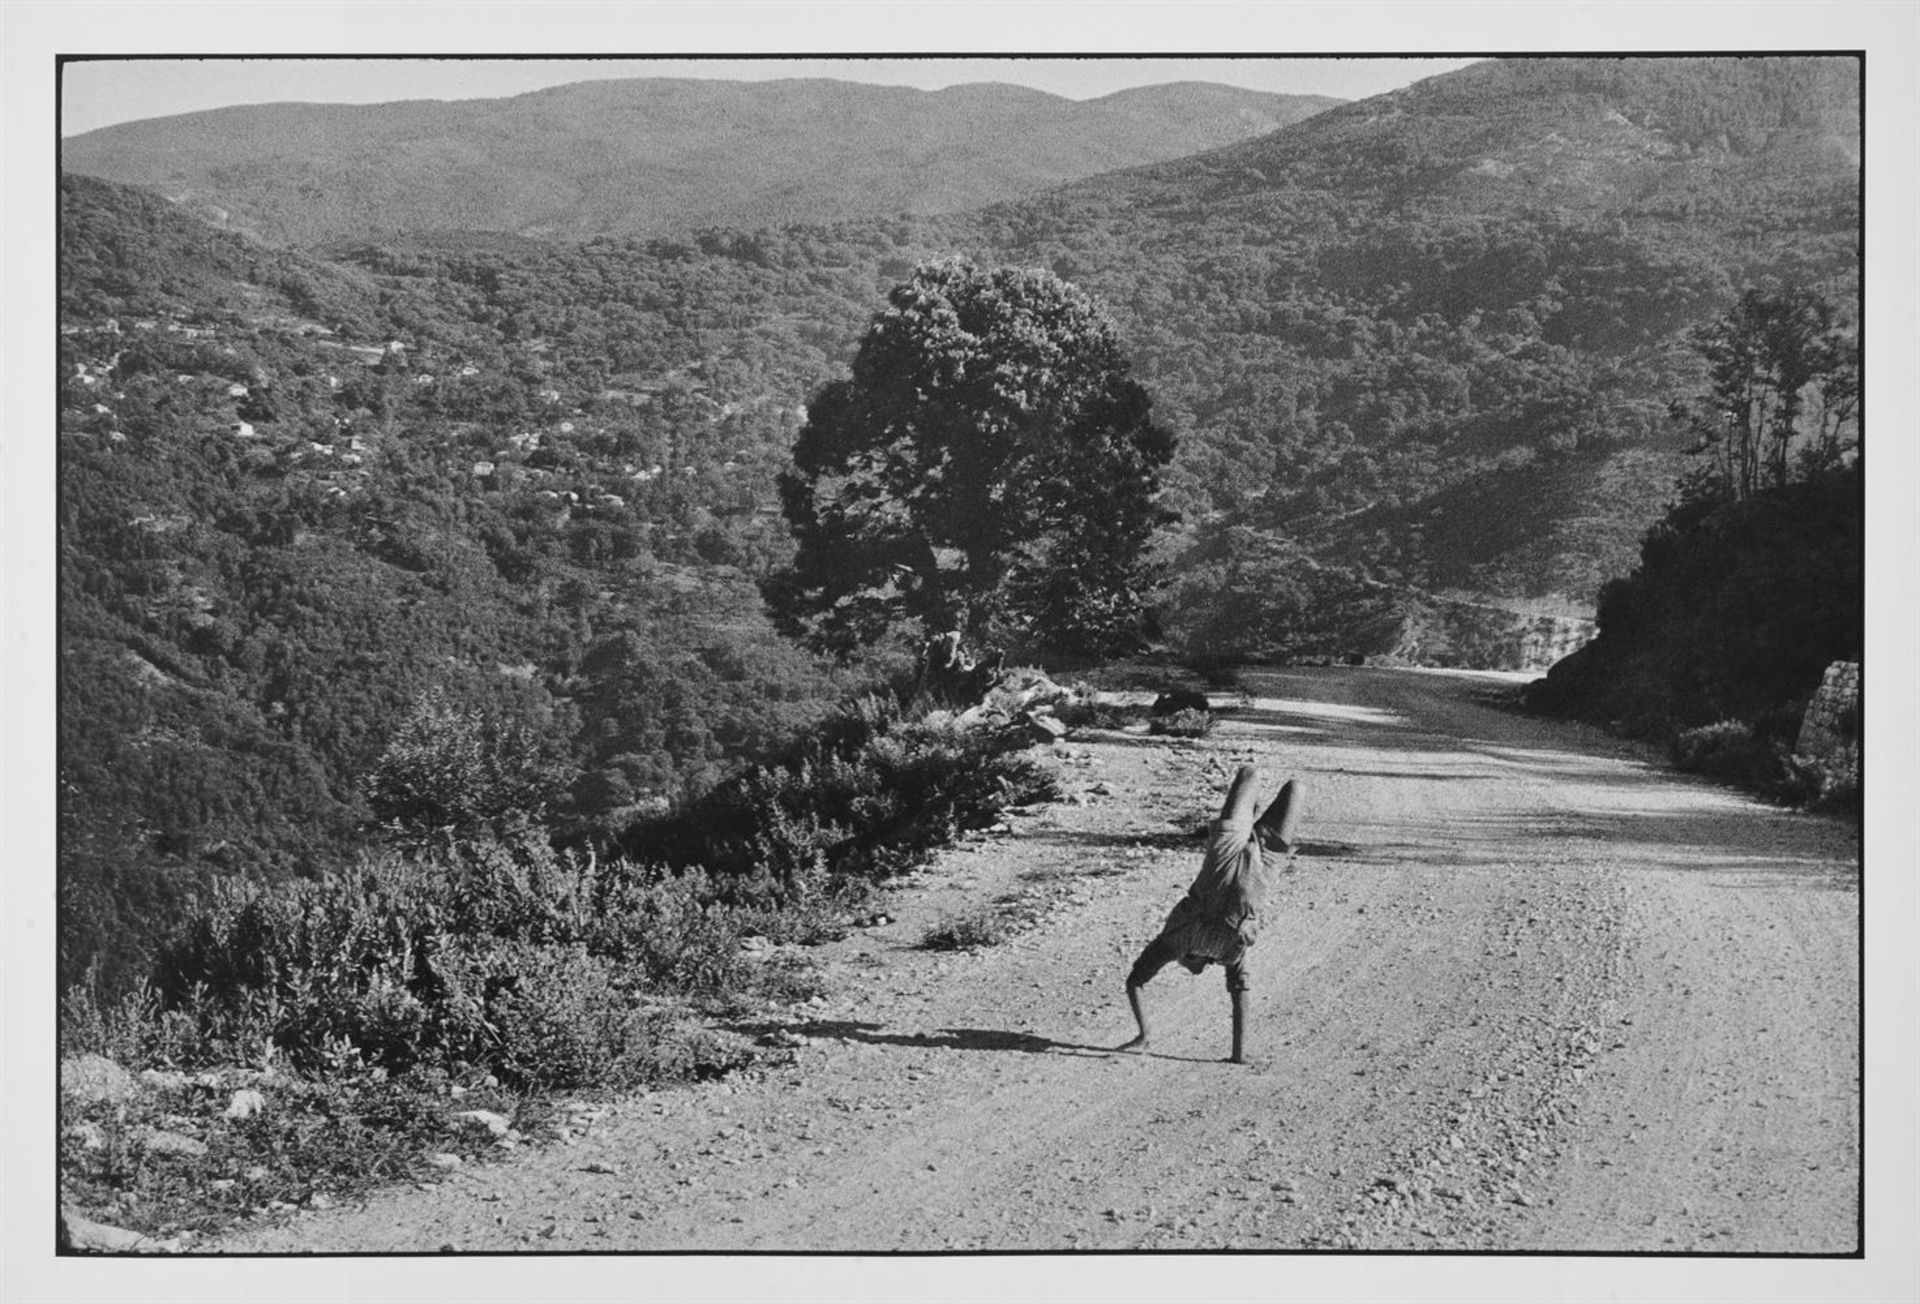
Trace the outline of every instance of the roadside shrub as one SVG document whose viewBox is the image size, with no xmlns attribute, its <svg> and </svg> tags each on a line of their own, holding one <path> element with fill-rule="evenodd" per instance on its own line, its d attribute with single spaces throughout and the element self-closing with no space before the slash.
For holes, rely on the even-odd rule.
<svg viewBox="0 0 1920 1304">
<path fill-rule="evenodd" d="M 1773 745 L 1757 736 L 1753 728 L 1744 722 L 1727 720 L 1678 732 L 1671 742 L 1670 753 L 1674 764 L 1681 770 L 1736 782 L 1748 781 L 1773 758 Z"/>
<path fill-rule="evenodd" d="M 116 998 L 102 999 L 91 968 L 86 978 L 62 994 L 58 1024 L 61 1057 L 89 1054 L 101 1055 L 122 1065 L 169 1064 L 182 1062 L 196 1038 L 192 1019 L 180 1012 L 164 1010 L 158 992 L 145 981 Z"/>
<path fill-rule="evenodd" d="M 1757 726 L 1730 720 L 1683 731 L 1675 736 L 1669 751 L 1677 768 L 1730 782 L 1769 800 L 1798 807 L 1842 814 L 1859 807 L 1858 768 L 1842 759 L 1827 759 L 1795 754 L 1779 735 L 1786 713 L 1775 712 L 1776 719 L 1763 719 Z"/>
<path fill-rule="evenodd" d="M 1208 736 L 1214 728 L 1215 718 L 1211 711 L 1188 708 L 1155 717 L 1149 721 L 1149 733 L 1157 735 L 1198 738 Z"/>
<path fill-rule="evenodd" d="M 1055 716 L 1070 727 L 1084 727 L 1118 731 L 1147 717 L 1148 709 L 1144 704 L 1103 703 L 1092 696 L 1077 696 L 1055 707 Z"/>
<path fill-rule="evenodd" d="M 459 968 L 458 982 L 470 996 L 481 995 L 484 1062 L 509 1084 L 517 1087 L 566 1089 L 593 1084 L 624 1086 L 652 1077 L 652 1049 L 672 1017 L 660 1009 L 643 1007 L 625 975 L 581 944 L 547 945 L 511 941 L 464 953 L 448 967 Z"/>
<path fill-rule="evenodd" d="M 463 935 L 483 935 L 536 942 L 560 943 L 581 938 L 591 931 L 625 868 L 604 866 L 589 850 L 556 851 L 543 836 L 532 834 L 520 837 L 494 838 L 461 844 L 425 863 L 446 882 L 447 931 Z"/>
<path fill-rule="evenodd" d="M 154 983 L 164 1008 L 191 1016 L 198 1035 L 193 1057 L 202 1062 L 256 1062 L 277 1050 L 287 1053 L 297 1067 L 312 1070 L 367 1063 L 402 1071 L 443 1043 L 470 1039 L 447 1025 L 447 1007 L 422 1000 L 421 986 L 432 977 L 427 955 L 442 943 L 451 911 L 446 884 L 413 863 L 394 857 L 321 880 L 271 887 L 243 881 L 224 881 L 193 910 L 183 928 L 161 948 Z"/>
<path fill-rule="evenodd" d="M 647 867 L 607 901 L 595 950 L 626 964 L 656 992 L 701 997 L 716 997 L 740 985 L 744 965 L 740 946 L 743 930 L 737 913 L 716 901 L 708 877 L 699 869 L 676 875 L 658 867 Z"/>
<path fill-rule="evenodd" d="M 1185 687 L 1175 687 L 1158 692 L 1150 708 L 1150 714 L 1155 717 L 1163 717 L 1189 711 L 1205 712 L 1211 710 L 1209 700 L 1205 693 L 1199 690 Z"/>
<path fill-rule="evenodd" d="M 753 768 L 690 802 L 672 815 L 631 830 L 624 842 L 628 853 L 677 866 L 706 866 L 718 894 L 730 904 L 755 907 L 801 903 L 842 892 L 850 882 L 881 882 L 912 867 L 962 829 L 991 826 L 1005 807 L 1058 796 L 1053 779 L 1037 762 L 1019 754 L 1028 741 L 1018 730 L 966 729 L 923 717 L 884 698 L 869 698 L 855 703 L 785 757 Z"/>
<path fill-rule="evenodd" d="M 1008 936 L 1007 922 L 999 912 L 989 907 L 981 908 L 946 917 L 923 937 L 921 944 L 924 949 L 948 951 L 972 950 L 999 944 Z"/>
</svg>

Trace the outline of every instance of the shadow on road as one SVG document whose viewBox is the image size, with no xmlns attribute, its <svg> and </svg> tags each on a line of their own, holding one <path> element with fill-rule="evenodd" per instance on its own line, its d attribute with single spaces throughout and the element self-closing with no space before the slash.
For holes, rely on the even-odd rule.
<svg viewBox="0 0 1920 1304">
<path fill-rule="evenodd" d="M 730 1031 L 762 1039 L 788 1035 L 880 1045 L 975 1051 L 1012 1051 L 1033 1054 L 1061 1054 L 1103 1057 L 1113 1053 L 1113 1048 L 1058 1041 L 1034 1034 L 997 1029 L 949 1028 L 934 1033 L 882 1032 L 875 1023 L 824 1020 L 798 1023 L 757 1022 L 727 1025 Z"/>
</svg>

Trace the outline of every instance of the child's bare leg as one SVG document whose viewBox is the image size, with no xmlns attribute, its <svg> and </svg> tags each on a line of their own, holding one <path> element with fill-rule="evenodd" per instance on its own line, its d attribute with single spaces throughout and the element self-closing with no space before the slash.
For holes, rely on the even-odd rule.
<svg viewBox="0 0 1920 1304">
<path fill-rule="evenodd" d="M 1138 1029 L 1138 1036 L 1114 1049 L 1124 1051 L 1146 1050 L 1150 1039 L 1150 1030 L 1139 990 L 1180 953 L 1178 943 L 1162 934 L 1144 948 L 1129 973 L 1126 983 L 1127 999 Z"/>
<path fill-rule="evenodd" d="M 1252 824 L 1259 790 L 1265 780 L 1262 772 L 1253 765 L 1242 765 L 1238 769 L 1222 807 L 1219 818 L 1225 824 L 1245 827 Z"/>
<path fill-rule="evenodd" d="M 1228 1061 L 1238 1064 L 1246 1064 L 1246 1037 L 1248 998 L 1248 979 L 1243 963 L 1228 963 L 1226 974 L 1226 986 L 1230 996 L 1231 1014 L 1231 1053 Z"/>
<path fill-rule="evenodd" d="M 1127 997 L 1138 1028 L 1138 1036 L 1114 1049 L 1121 1051 L 1145 1050 L 1149 1045 L 1149 1030 L 1138 986 L 1131 985 L 1127 986 Z"/>
<path fill-rule="evenodd" d="M 1289 850 L 1293 847 L 1301 805 L 1300 799 L 1301 791 L 1297 780 L 1289 779 L 1282 786 L 1272 802 L 1259 818 L 1257 825 L 1264 846 L 1273 849 L 1276 844 Z"/>
</svg>

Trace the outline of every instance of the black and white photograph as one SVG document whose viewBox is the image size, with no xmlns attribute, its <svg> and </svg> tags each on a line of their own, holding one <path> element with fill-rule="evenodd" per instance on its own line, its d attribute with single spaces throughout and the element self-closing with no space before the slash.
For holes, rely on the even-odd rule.
<svg viewBox="0 0 1920 1304">
<path fill-rule="evenodd" d="M 28 831 L 9 899 L 8 1238 L 36 1260 L 22 1298 L 1906 1299 L 1914 1289 L 1914 823 L 1911 781 L 1914 11 L 1897 5 L 1775 6 L 1538 6 L 1355 6 L 1325 27 L 1318 6 L 1031 6 L 929 5 L 924 36 L 885 7 L 641 6 L 421 6 L 149 7 L 10 10 L 9 90 L 7 264 L 35 274 L 8 312 L 8 500 L 12 798 Z"/>
</svg>

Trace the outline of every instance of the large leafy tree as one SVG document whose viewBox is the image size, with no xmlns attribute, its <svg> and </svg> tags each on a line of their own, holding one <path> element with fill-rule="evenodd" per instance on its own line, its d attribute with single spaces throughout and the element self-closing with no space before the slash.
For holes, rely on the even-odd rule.
<svg viewBox="0 0 1920 1304">
<path fill-rule="evenodd" d="M 782 631 L 818 648 L 843 654 L 893 635 L 960 630 L 970 643 L 1049 655 L 1099 657 L 1131 649 L 1146 637 L 1147 542 L 1168 515 L 1157 506 L 1159 473 L 1173 455 L 1172 435 L 1151 421 L 1149 395 L 1132 379 L 1112 321 L 1085 293 L 1045 271 L 979 268 L 960 258 L 921 265 L 871 321 L 847 379 L 829 383 L 815 397 L 780 486 L 784 511 L 798 545 L 793 565 L 767 582 L 768 601 Z"/>
</svg>

